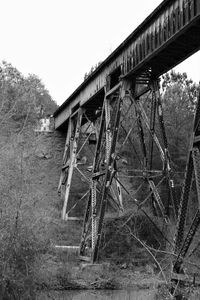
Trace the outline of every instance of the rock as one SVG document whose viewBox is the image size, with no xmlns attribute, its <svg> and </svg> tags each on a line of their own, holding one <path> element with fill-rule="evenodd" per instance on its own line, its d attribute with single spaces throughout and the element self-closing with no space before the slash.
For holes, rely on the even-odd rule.
<svg viewBox="0 0 200 300">
<path fill-rule="evenodd" d="M 81 270 L 87 271 L 85 270 L 87 270 L 95 272 L 102 272 L 109 269 L 110 265 L 109 263 L 96 264 L 88 263 L 82 263 L 81 266 Z"/>
<path fill-rule="evenodd" d="M 121 269 L 127 269 L 128 266 L 127 263 L 123 263 L 121 266 Z"/>
<path fill-rule="evenodd" d="M 40 144 L 37 148 L 35 152 L 35 154 L 38 158 L 43 159 L 50 159 L 52 156 L 50 153 L 49 149 L 44 145 L 42 144 Z"/>
</svg>

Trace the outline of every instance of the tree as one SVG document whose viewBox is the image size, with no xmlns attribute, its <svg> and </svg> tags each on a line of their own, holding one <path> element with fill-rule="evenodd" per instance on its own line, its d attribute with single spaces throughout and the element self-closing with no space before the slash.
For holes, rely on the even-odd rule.
<svg viewBox="0 0 200 300">
<path fill-rule="evenodd" d="M 45 114 L 52 114 L 57 107 L 56 103 L 52 99 L 45 87 L 39 78 L 35 74 L 30 74 L 26 77 L 22 75 L 19 71 L 10 64 L 4 61 L 0 65 L 0 123 L 5 125 L 9 123 L 6 123 L 12 121 L 17 121 L 16 127 L 20 130 L 24 124 L 24 123 L 32 125 L 36 123 L 38 112 L 42 105 L 45 109 Z"/>
<path fill-rule="evenodd" d="M 0 230 L 1 234 L 0 239 L 0 294 L 2 299 L 33 299 L 32 292 L 34 289 L 34 265 L 39 256 L 48 249 L 49 237 L 50 229 L 47 233 L 51 217 L 44 217 L 48 209 L 42 207 L 38 208 L 36 204 L 42 202 L 44 196 L 41 195 L 40 188 L 35 182 L 42 167 L 41 160 L 39 163 L 35 154 L 35 150 L 38 144 L 41 143 L 40 137 L 36 137 L 34 133 L 35 125 L 39 116 L 38 113 L 40 106 L 44 106 L 45 114 L 51 114 L 57 106 L 41 81 L 36 75 L 23 76 L 16 68 L 6 62 L 1 62 L 0 67 L 0 124 L 1 126 L 0 135 Z"/>
<path fill-rule="evenodd" d="M 96 66 L 92 66 L 87 74 L 87 71 L 84 75 L 84 81 L 97 69 L 102 62 L 100 61 L 96 64 L 94 65 Z"/>
<path fill-rule="evenodd" d="M 177 171 L 184 171 L 188 150 L 192 127 L 192 123 L 197 100 L 197 96 L 199 88 L 199 86 L 192 81 L 192 80 L 188 78 L 186 73 L 176 73 L 173 69 L 170 73 L 166 73 L 162 78 L 162 84 L 163 92 L 162 96 L 165 115 L 165 122 L 167 130 L 171 155 Z"/>
</svg>

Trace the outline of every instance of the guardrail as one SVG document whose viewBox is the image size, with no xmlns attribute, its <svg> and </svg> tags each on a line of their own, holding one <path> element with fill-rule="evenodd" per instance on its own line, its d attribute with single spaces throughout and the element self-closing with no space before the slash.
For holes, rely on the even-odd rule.
<svg viewBox="0 0 200 300">
<path fill-rule="evenodd" d="M 190 23 L 191 23 L 193 19 L 200 14 L 200 0 L 177 0 L 172 2 L 169 6 L 165 7 L 156 18 L 152 19 L 151 24 L 144 30 L 141 33 L 136 39 L 129 47 L 126 52 L 123 58 L 123 74 L 127 74 L 131 71 L 139 64 L 159 48 L 163 45 L 177 33 Z"/>
</svg>

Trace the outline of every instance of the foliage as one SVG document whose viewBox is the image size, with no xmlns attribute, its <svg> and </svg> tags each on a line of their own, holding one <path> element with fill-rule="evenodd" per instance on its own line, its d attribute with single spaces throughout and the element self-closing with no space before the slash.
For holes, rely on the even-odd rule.
<svg viewBox="0 0 200 300">
<path fill-rule="evenodd" d="M 84 75 L 84 81 L 97 69 L 102 62 L 101 61 L 99 62 L 94 66 L 92 66 L 90 70 L 88 71 L 90 72 L 86 72 Z"/>
<path fill-rule="evenodd" d="M 38 140 L 34 132 L 35 125 L 38 119 L 41 106 L 45 107 L 45 113 L 51 114 L 57 106 L 50 96 L 38 77 L 34 75 L 29 75 L 25 77 L 15 68 L 10 64 L 3 62 L 1 63 L 0 84 L 0 122 L 1 126 L 0 139 L 0 212 L 1 216 L 0 221 L 0 289 L 1 299 L 34 299 L 35 283 L 35 273 L 34 266 L 35 262 L 40 255 L 49 251 L 50 239 L 51 230 L 48 230 L 50 221 L 50 214 L 46 217 L 45 207 L 39 209 L 37 204 L 41 202 L 42 198 L 38 187 L 35 189 L 33 182 L 37 167 L 35 155 L 35 150 L 37 146 Z"/>
<path fill-rule="evenodd" d="M 144 241 L 149 245 L 155 248 L 159 248 L 165 244 L 165 242 L 163 238 L 152 223 L 140 212 L 136 212 L 132 217 L 132 212 L 128 212 L 128 213 L 124 215 L 113 220 L 107 220 L 105 224 L 104 229 L 102 244 L 102 249 L 101 256 L 108 257 L 112 260 L 119 261 L 132 261 L 134 257 L 135 262 L 140 264 L 145 263 L 149 260 L 149 256 L 145 252 L 141 250 L 141 245 L 136 242 L 132 237 L 127 229 L 127 224 L 133 232 L 135 234 L 143 241 Z M 161 221 L 160 219 L 155 217 L 154 221 L 157 225 Z"/>
<path fill-rule="evenodd" d="M 165 115 L 165 120 L 167 131 L 171 156 L 175 167 L 176 171 L 184 171 L 188 150 L 192 128 L 194 112 L 196 106 L 199 86 L 192 81 L 192 80 L 188 78 L 186 73 L 181 74 L 174 71 L 172 71 L 163 76 L 162 87 L 164 91 L 163 94 L 163 103 Z"/>
<path fill-rule="evenodd" d="M 0 65 L 0 120 L 1 124 L 7 124 L 7 120 L 13 120 L 17 122 L 20 128 L 25 124 L 34 124 L 41 109 L 41 107 L 45 107 L 45 114 L 52 114 L 57 106 L 51 97 L 41 81 L 36 75 L 30 74 L 26 77 L 22 75 L 19 71 L 10 64 L 4 61 Z"/>
</svg>

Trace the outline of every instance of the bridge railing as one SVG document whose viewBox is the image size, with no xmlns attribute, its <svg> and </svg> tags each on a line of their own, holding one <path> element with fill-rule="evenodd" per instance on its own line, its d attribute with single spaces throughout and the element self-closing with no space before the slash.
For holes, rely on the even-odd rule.
<svg viewBox="0 0 200 300">
<path fill-rule="evenodd" d="M 200 14 L 200 0 L 175 0 L 161 12 L 152 22 L 138 37 L 129 47 L 126 52 L 123 58 L 123 62 L 122 66 L 123 70 L 122 73 L 125 75 L 131 71 L 145 59 L 163 45 L 188 24 L 192 22 L 193 19 Z"/>
</svg>

